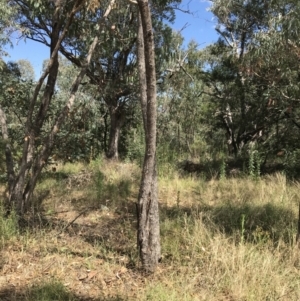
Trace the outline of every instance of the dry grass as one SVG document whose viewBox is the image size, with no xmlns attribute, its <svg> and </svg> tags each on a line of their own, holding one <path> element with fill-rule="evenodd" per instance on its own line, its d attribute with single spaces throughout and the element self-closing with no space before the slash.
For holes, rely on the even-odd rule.
<svg viewBox="0 0 300 301">
<path fill-rule="evenodd" d="M 300 268 L 299 251 L 295 244 L 299 183 L 288 183 L 283 175 L 277 174 L 255 181 L 246 178 L 214 179 L 209 181 L 191 176 L 181 177 L 175 172 L 170 176 L 160 178 L 161 227 L 163 259 L 156 273 L 147 277 L 141 272 L 136 249 L 136 223 L 135 206 L 140 178 L 140 170 L 136 165 L 127 163 L 110 163 L 100 160 L 87 166 L 78 164 L 59 166 L 56 173 L 47 172 L 38 187 L 32 215 L 27 220 L 22 231 L 18 232 L 14 226 L 14 220 L 0 219 L 1 240 L 0 277 L 0 300 L 14 301 L 19 300 L 31 301 L 68 300 L 76 301 L 101 300 L 111 301 L 122 300 L 207 300 L 211 301 L 228 300 L 300 300 Z M 42 202 L 41 195 L 46 195 Z"/>
</svg>

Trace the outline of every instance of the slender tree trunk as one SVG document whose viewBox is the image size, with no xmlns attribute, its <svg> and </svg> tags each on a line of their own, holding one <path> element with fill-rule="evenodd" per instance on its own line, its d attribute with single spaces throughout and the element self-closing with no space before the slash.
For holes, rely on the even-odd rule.
<svg viewBox="0 0 300 301">
<path fill-rule="evenodd" d="M 105 151 L 107 148 L 107 138 L 108 128 L 109 128 L 107 119 L 108 115 L 107 111 L 104 115 L 104 126 L 103 141 L 103 147 Z"/>
<path fill-rule="evenodd" d="M 227 102 L 226 107 L 226 109 L 222 117 L 223 122 L 226 128 L 227 133 L 226 134 L 227 138 L 227 142 L 228 152 L 230 156 L 232 153 L 233 152 L 236 158 L 238 154 L 238 147 L 236 141 L 234 129 L 233 125 L 232 114 L 231 109 L 229 104 Z"/>
<path fill-rule="evenodd" d="M 161 257 L 159 217 L 157 180 L 156 165 L 156 78 L 155 69 L 154 46 L 154 40 L 152 28 L 151 15 L 148 0 L 138 0 L 140 15 L 139 19 L 138 42 L 139 74 L 140 82 L 140 93 L 144 125 L 146 142 L 146 147 L 140 188 L 137 205 L 138 223 L 138 246 L 143 267 L 146 272 L 154 272 Z"/>
<path fill-rule="evenodd" d="M 297 231 L 296 242 L 298 246 L 299 249 L 300 247 L 300 203 L 299 201 L 298 208 L 298 226 Z"/>
<path fill-rule="evenodd" d="M 24 187 L 30 170 L 34 159 L 35 146 L 35 142 L 39 135 L 47 115 L 48 110 L 54 91 L 58 70 L 58 46 L 60 36 L 61 24 L 59 21 L 59 14 L 57 9 L 53 17 L 53 24 L 50 45 L 50 59 L 47 70 L 47 76 L 48 74 L 46 85 L 39 110 L 35 118 L 33 113 L 38 95 L 40 89 L 36 89 L 40 85 L 41 79 L 37 84 L 34 95 L 30 102 L 25 128 L 25 135 L 23 149 L 22 160 L 20 170 L 15 180 L 12 188 L 10 191 L 10 199 L 11 207 L 14 207 L 20 216 L 27 210 L 28 204 L 26 195 L 24 195 Z M 42 78 L 45 78 L 43 73 Z M 30 172 L 33 173 L 33 170 Z"/>
<path fill-rule="evenodd" d="M 59 10 L 56 10 L 53 20 L 53 30 L 51 36 L 51 47 L 50 51 L 51 55 L 48 65 L 36 85 L 29 107 L 25 128 L 25 134 L 23 146 L 22 162 L 18 173 L 14 178 L 9 197 L 9 203 L 10 207 L 15 209 L 19 217 L 22 217 L 28 208 L 29 203 L 41 172 L 47 161 L 53 149 L 55 138 L 62 125 L 67 117 L 69 112 L 74 104 L 76 92 L 86 72 L 95 48 L 98 42 L 98 36 L 95 37 L 91 45 L 85 62 L 82 67 L 80 72 L 72 85 L 70 92 L 70 97 L 65 106 L 58 116 L 52 128 L 44 140 L 39 153 L 35 146 L 35 140 L 40 134 L 41 129 L 44 123 L 53 94 L 57 76 L 58 66 L 58 50 L 62 41 L 75 14 L 81 6 L 81 1 L 77 0 L 74 6 L 61 33 L 62 25 L 59 21 Z M 38 112 L 34 119 L 34 113 L 38 97 L 43 83 L 48 75 L 47 83 Z M 102 25 L 113 6 L 115 0 L 111 0 L 104 15 L 99 21 L 99 25 Z"/>
<path fill-rule="evenodd" d="M 110 128 L 109 139 L 108 148 L 106 154 L 106 155 L 108 159 L 117 160 L 119 159 L 119 154 L 118 150 L 120 137 L 121 127 L 123 126 L 124 120 L 124 115 L 123 108 L 121 107 L 110 106 L 109 108 L 110 122 Z"/>
<path fill-rule="evenodd" d="M 12 188 L 13 190 L 13 185 L 15 177 L 14 166 L 14 162 L 12 154 L 11 145 L 9 141 L 8 128 L 7 129 L 6 115 L 4 111 L 0 105 L 0 123 L 1 127 L 2 137 L 5 143 L 5 147 L 6 165 L 7 170 L 8 190 L 8 194 L 11 194 Z M 9 204 L 6 204 L 7 207 L 9 207 Z"/>
</svg>

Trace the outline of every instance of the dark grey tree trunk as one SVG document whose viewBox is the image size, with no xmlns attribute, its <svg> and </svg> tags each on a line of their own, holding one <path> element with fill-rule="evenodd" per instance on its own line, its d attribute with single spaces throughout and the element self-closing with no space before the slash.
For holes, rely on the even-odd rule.
<svg viewBox="0 0 300 301">
<path fill-rule="evenodd" d="M 299 249 L 300 247 L 300 203 L 299 201 L 298 208 L 298 225 L 296 238 L 296 242 L 298 246 Z"/>
<path fill-rule="evenodd" d="M 139 67 L 140 93 L 146 143 L 146 147 L 140 188 L 137 205 L 138 223 L 138 246 L 143 267 L 146 272 L 154 272 L 161 257 L 160 234 L 159 218 L 158 197 L 157 177 L 156 168 L 156 79 L 155 68 L 154 45 L 154 40 L 152 28 L 151 15 L 148 0 L 138 0 L 139 12 L 140 10 L 138 37 L 138 51 Z"/>
<path fill-rule="evenodd" d="M 120 136 L 121 128 L 123 125 L 125 117 L 125 113 L 123 109 L 123 107 L 110 106 L 109 108 L 110 122 L 110 128 L 109 137 L 108 148 L 106 154 L 106 155 L 108 159 L 117 160 L 119 159 L 119 151 L 118 151 Z"/>
<path fill-rule="evenodd" d="M 14 160 L 13 160 L 11 144 L 10 144 L 8 132 L 6 119 L 6 115 L 4 111 L 0 105 L 0 121 L 2 136 L 3 139 L 5 144 L 5 150 L 6 164 L 7 172 L 8 188 L 8 192 L 9 196 L 11 193 L 11 189 L 12 189 L 15 177 L 14 166 Z M 7 207 L 9 207 L 9 204 L 6 204 Z"/>
</svg>

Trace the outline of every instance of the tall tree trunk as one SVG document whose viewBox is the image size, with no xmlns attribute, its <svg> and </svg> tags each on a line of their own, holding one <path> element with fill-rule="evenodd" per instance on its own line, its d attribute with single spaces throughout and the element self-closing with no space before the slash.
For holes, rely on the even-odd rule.
<svg viewBox="0 0 300 301">
<path fill-rule="evenodd" d="M 299 201 L 298 208 L 298 227 L 297 231 L 296 242 L 298 246 L 299 249 L 300 247 L 300 203 Z"/>
<path fill-rule="evenodd" d="M 161 257 L 159 217 L 157 180 L 156 165 L 156 79 L 155 68 L 154 45 L 154 40 L 152 28 L 151 15 L 148 0 L 138 0 L 140 14 L 139 18 L 138 41 L 139 74 L 140 84 L 140 93 L 146 143 L 146 147 L 140 188 L 137 205 L 138 223 L 138 246 L 143 267 L 146 272 L 154 272 Z"/>
<path fill-rule="evenodd" d="M 118 150 L 120 137 L 121 128 L 124 122 L 124 117 L 123 107 L 114 106 L 110 106 L 109 108 L 110 122 L 110 128 L 109 139 L 108 148 L 106 154 L 106 155 L 108 159 L 117 160 L 119 159 L 119 154 Z"/>
<path fill-rule="evenodd" d="M 44 139 L 40 151 L 36 151 L 35 140 L 39 135 L 47 114 L 48 109 L 52 98 L 56 81 L 58 66 L 58 50 L 63 39 L 75 14 L 81 6 L 81 1 L 77 0 L 69 16 L 61 34 L 60 34 L 58 14 L 60 10 L 56 10 L 53 20 L 53 31 L 51 37 L 51 57 L 47 67 L 40 78 L 35 88 L 29 107 L 25 129 L 25 134 L 23 148 L 22 160 L 19 172 L 14 178 L 13 184 L 10 190 L 9 203 L 11 207 L 15 209 L 20 218 L 26 211 L 41 172 L 47 161 L 50 155 L 54 145 L 55 138 L 62 125 L 67 117 L 69 112 L 74 105 L 75 97 L 77 91 L 80 83 L 85 75 L 93 53 L 98 41 L 97 35 L 91 44 L 85 61 L 81 69 L 70 90 L 70 97 L 62 110 L 58 116 L 52 128 Z M 43 83 L 48 75 L 47 85 L 44 91 L 41 105 L 39 108 L 37 116 L 33 118 L 38 97 Z M 104 15 L 99 21 L 100 27 L 113 7 L 115 0 L 111 0 Z"/>
<path fill-rule="evenodd" d="M 35 143 L 36 139 L 38 138 L 47 115 L 48 110 L 54 91 L 58 70 L 58 53 L 59 45 L 62 40 L 60 36 L 60 32 L 62 24 L 59 21 L 59 12 L 57 9 L 53 16 L 53 23 L 50 44 L 50 59 L 47 68 L 36 85 L 33 97 L 31 98 L 25 126 L 25 134 L 21 165 L 19 172 L 14 181 L 13 186 L 10 190 L 10 206 L 14 208 L 21 217 L 27 209 L 28 205 L 28 198 L 24 194 L 24 190 L 30 169 L 32 169 L 33 159 L 34 161 Z M 40 107 L 36 116 L 34 118 L 34 112 L 37 101 L 38 95 L 40 91 L 42 83 L 46 78 L 48 76 Z M 69 20 L 71 23 L 71 14 Z M 62 36 L 67 32 L 65 30 Z"/>
<path fill-rule="evenodd" d="M 9 141 L 8 128 L 7 129 L 6 115 L 4 111 L 0 105 L 0 121 L 2 136 L 3 139 L 5 144 L 5 151 L 6 163 L 7 173 L 8 189 L 8 193 L 10 196 L 12 190 L 15 177 L 14 166 L 14 162 L 12 154 L 12 150 L 11 145 Z M 7 207 L 9 207 L 9 204 L 6 204 Z"/>
<path fill-rule="evenodd" d="M 86 60 L 75 80 L 72 85 L 70 92 L 70 96 L 67 102 L 62 110 L 58 116 L 51 130 L 46 138 L 44 139 L 43 146 L 39 154 L 35 159 L 33 163 L 32 175 L 27 184 L 24 190 L 23 198 L 25 202 L 29 202 L 37 183 L 37 181 L 40 175 L 42 170 L 51 154 L 54 144 L 55 138 L 73 106 L 74 106 L 75 98 L 80 84 L 86 72 L 95 48 L 98 42 L 98 37 L 95 37 L 91 45 L 90 46 Z"/>
</svg>

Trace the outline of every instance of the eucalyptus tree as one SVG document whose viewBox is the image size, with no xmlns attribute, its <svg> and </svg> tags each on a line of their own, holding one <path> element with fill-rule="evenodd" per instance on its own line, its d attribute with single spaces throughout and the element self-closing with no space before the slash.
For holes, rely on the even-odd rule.
<svg viewBox="0 0 300 301">
<path fill-rule="evenodd" d="M 110 118 L 110 126 L 108 146 L 106 152 L 107 157 L 111 159 L 118 159 L 119 155 L 119 149 L 120 131 L 137 102 L 138 96 L 138 90 L 136 84 L 138 80 L 137 69 L 137 56 L 136 45 L 137 41 L 138 11 L 133 1 L 121 1 L 117 3 L 116 9 L 106 21 L 106 27 L 101 34 L 106 43 L 97 50 L 92 63 L 87 73 L 91 83 L 97 87 L 99 94 L 99 99 L 106 104 Z M 174 11 L 171 3 L 179 3 L 179 1 L 165 1 L 161 3 L 155 0 L 152 4 L 152 11 L 155 16 L 153 23 L 153 27 L 156 33 L 155 38 L 155 47 L 157 56 L 162 60 L 166 59 L 168 47 L 170 41 L 171 33 L 171 28 L 163 23 L 163 19 L 166 18 L 171 21 L 174 19 Z M 85 44 L 84 40 L 79 42 L 76 36 L 71 38 L 62 46 L 61 51 L 67 58 L 78 66 L 80 66 L 80 55 L 85 52 Z M 92 29 L 88 22 L 93 22 L 93 20 L 79 21 L 76 25 L 76 32 L 79 36 L 87 34 L 87 36 Z M 74 53 L 79 54 L 74 57 Z"/>
<path fill-rule="evenodd" d="M 28 110 L 28 99 L 32 90 L 33 84 L 33 80 L 31 76 L 31 72 L 29 72 L 30 76 L 24 76 L 23 69 L 24 64 L 29 70 L 33 71 L 33 68 L 30 62 L 25 60 L 20 61 L 14 62 L 8 61 L 10 62 L 3 63 L 3 67 L 0 71 L 1 75 L 0 82 L 0 103 L 2 108 L 5 112 L 10 121 L 8 122 L 8 126 L 12 132 L 12 134 L 14 141 L 20 143 L 23 138 L 21 133 L 24 126 L 24 122 L 26 115 L 26 110 Z"/>
<path fill-rule="evenodd" d="M 155 64 L 154 41 L 154 37 L 152 24 L 150 7 L 147 0 L 137 0 L 139 11 L 138 42 L 137 48 L 139 64 L 139 81 L 141 105 L 145 135 L 145 142 L 146 144 L 142 175 L 137 205 L 138 225 L 138 230 L 137 237 L 140 256 L 144 269 L 149 272 L 154 272 L 161 257 L 160 232 L 159 220 L 158 197 L 156 162 L 156 75 Z"/>
<path fill-rule="evenodd" d="M 12 5 L 15 5 L 19 15 L 19 23 L 26 28 L 32 33 L 32 28 L 28 25 L 41 21 L 41 17 L 46 10 L 52 13 L 52 19 L 47 24 L 47 28 L 50 32 L 50 58 L 48 63 L 40 78 L 36 83 L 30 96 L 27 102 L 28 106 L 24 123 L 24 128 L 22 146 L 22 154 L 19 167 L 15 171 L 11 153 L 10 143 L 8 136 L 5 112 L 1 111 L 1 117 L 2 135 L 6 141 L 6 161 L 8 176 L 8 198 L 7 203 L 8 207 L 16 210 L 17 214 L 21 217 L 28 210 L 32 195 L 41 172 L 45 165 L 52 151 L 57 134 L 74 105 L 75 95 L 88 67 L 92 55 L 98 41 L 97 35 L 92 40 L 85 61 L 79 73 L 75 79 L 70 90 L 69 96 L 61 110 L 58 114 L 49 131 L 44 134 L 43 129 L 48 115 L 49 109 L 54 93 L 58 71 L 58 51 L 75 16 L 85 9 L 85 2 L 80 0 L 64 2 L 58 1 L 53 2 L 35 1 L 14 1 Z M 106 11 L 102 17 L 98 18 L 98 26 L 101 27 L 111 10 L 115 1 L 112 0 L 107 7 Z M 46 79 L 46 86 L 42 85 Z M 89 3 L 90 7 L 95 1 Z"/>
<path fill-rule="evenodd" d="M 51 157 L 64 162 L 80 160 L 85 161 L 89 161 L 96 158 L 104 149 L 104 139 L 106 130 L 105 117 L 106 113 L 97 98 L 98 94 L 94 86 L 89 83 L 88 78 L 84 78 L 81 85 L 79 86 L 73 109 L 69 114 L 67 122 L 61 127 L 54 145 L 53 154 Z M 62 108 L 69 93 L 74 75 L 79 72 L 77 67 L 64 57 L 59 56 L 59 68 L 56 86 L 56 90 L 53 96 L 53 100 L 49 108 L 48 118 L 45 125 L 49 128 Z M 48 64 L 45 61 L 44 65 Z"/>
<path fill-rule="evenodd" d="M 230 1 L 216 0 L 212 2 L 211 10 L 217 18 L 217 22 L 216 29 L 220 36 L 219 41 L 206 49 L 205 66 L 203 70 L 203 79 L 206 83 L 208 88 L 204 93 L 210 95 L 214 101 L 218 103 L 216 110 L 216 116 L 220 122 L 226 133 L 226 138 L 229 152 L 237 156 L 241 151 L 250 141 L 254 141 L 260 138 L 265 125 L 266 106 L 263 97 L 264 86 L 258 84 L 253 81 L 253 76 L 248 73 L 248 66 L 246 62 L 249 55 L 249 49 L 255 44 L 255 35 L 260 31 L 266 29 L 266 16 L 268 13 L 268 7 L 264 1 Z"/>
<path fill-rule="evenodd" d="M 204 76 L 209 87 L 212 98 L 219 102 L 219 112 L 218 116 L 222 123 L 227 135 L 228 148 L 236 155 L 250 142 L 257 142 L 266 149 L 270 145 L 280 148 L 278 129 L 284 124 L 283 128 L 287 129 L 286 125 L 291 123 L 286 120 L 292 115 L 287 114 L 287 109 L 292 101 L 298 88 L 297 79 L 297 47 L 298 35 L 297 14 L 299 9 L 297 1 L 232 1 L 214 0 L 211 10 L 216 15 L 218 22 L 216 29 L 220 35 L 220 41 L 207 49 L 207 61 L 209 68 Z M 271 143 L 276 135 L 278 144 Z"/>
<path fill-rule="evenodd" d="M 104 34 L 109 13 L 115 8 L 116 1 L 112 0 L 106 4 L 106 11 L 96 9 L 105 1 L 90 1 L 87 9 L 84 1 L 79 0 L 71 1 L 17 1 L 13 1 L 19 12 L 19 21 L 21 25 L 27 28 L 29 37 L 33 39 L 40 39 L 50 46 L 50 59 L 42 75 L 33 88 L 33 92 L 28 99 L 28 109 L 26 113 L 22 146 L 23 148 L 19 169 L 15 172 L 13 162 L 9 160 L 11 153 L 6 156 L 8 175 L 8 204 L 17 211 L 18 215 L 22 216 L 27 210 L 39 176 L 53 149 L 56 137 L 64 122 L 74 107 L 76 93 L 85 74 L 89 75 L 90 70 L 88 68 L 93 53 L 97 45 L 104 45 L 105 40 L 102 34 Z M 137 1 L 140 17 L 139 26 L 135 29 L 140 41 L 143 40 L 143 44 L 139 43 L 138 49 L 139 63 L 144 66 L 145 73 L 140 72 L 140 90 L 146 140 L 146 149 L 138 203 L 138 243 L 144 269 L 150 272 L 154 271 L 160 258 L 160 244 L 156 165 L 156 79 L 154 46 L 155 42 L 151 17 L 150 5 L 148 1 L 141 0 Z M 63 52 L 63 47 L 67 45 L 66 34 L 76 30 L 71 26 L 74 20 L 90 12 L 95 15 L 92 19 L 97 21 L 89 25 L 96 28 L 95 35 L 85 35 L 90 44 L 89 51 L 80 52 L 80 71 L 70 89 L 69 97 L 48 131 L 44 133 L 45 126 L 56 85 L 59 66 L 58 51 Z M 131 51 L 131 47 L 117 51 L 114 55 L 122 61 L 123 55 L 127 58 L 122 62 L 126 65 L 133 57 L 125 52 Z M 108 72 L 108 62 L 118 69 L 123 66 L 107 60 L 107 64 L 97 70 Z M 5 118 L 1 118 L 2 124 L 2 136 L 6 135 L 6 125 Z M 103 63 L 96 60 L 91 66 Z M 43 17 L 50 12 L 51 18 Z M 82 57 L 86 57 L 85 62 L 82 62 Z M 42 85 L 47 78 L 46 86 Z M 41 24 L 46 25 L 41 30 Z M 98 79 L 104 80 L 105 76 Z M 163 0 L 161 4 L 167 4 Z M 51 39 L 48 42 L 46 36 Z M 73 58 L 77 58 L 76 52 Z"/>
<path fill-rule="evenodd" d="M 158 136 L 159 141 L 158 145 L 162 148 L 165 159 L 171 160 L 180 158 L 199 157 L 209 156 L 217 150 L 211 146 L 218 145 L 218 151 L 221 143 L 215 142 L 218 131 L 215 127 L 215 112 L 216 108 L 215 104 L 207 94 L 209 91 L 206 84 L 206 74 L 204 77 L 201 71 L 207 67 L 205 56 L 205 52 L 201 50 L 195 41 L 191 41 L 188 45 L 184 47 L 180 36 L 177 36 L 176 43 L 178 46 L 173 48 L 175 60 L 167 70 L 171 72 L 159 86 L 158 103 L 159 107 L 158 114 L 159 131 Z"/>
<path fill-rule="evenodd" d="M 121 127 L 124 123 L 129 112 L 137 100 L 137 91 L 135 83 L 137 82 L 136 33 L 138 18 L 137 7 L 130 1 L 116 1 L 114 8 L 100 30 L 96 25 L 98 16 L 102 16 L 108 1 L 101 1 L 94 8 L 94 12 L 88 11 L 74 16 L 73 22 L 70 26 L 66 38 L 60 46 L 60 52 L 69 60 L 76 65 L 80 67 L 86 54 L 91 37 L 93 37 L 96 33 L 103 42 L 98 44 L 91 64 L 87 71 L 88 76 L 91 84 L 95 85 L 99 95 L 98 98 L 101 103 L 105 103 L 110 117 L 110 127 L 107 151 L 106 152 L 108 158 L 117 159 L 119 155 L 118 148 Z M 154 26 L 156 33 L 155 38 L 156 48 L 161 58 L 166 55 L 168 41 L 171 31 L 170 27 L 163 24 L 163 19 L 167 18 L 171 21 L 174 17 L 174 13 L 173 6 L 169 4 L 181 2 L 176 0 L 174 1 L 154 1 L 152 5 L 152 10 L 155 15 Z M 51 23 L 51 15 L 45 9 L 36 21 L 27 19 L 26 26 L 30 29 L 26 36 L 33 40 L 44 44 L 50 47 L 49 38 L 51 34 L 49 30 L 49 23 Z M 17 1 L 22 6 L 25 14 L 30 15 L 30 6 L 24 5 L 24 1 Z"/>
<path fill-rule="evenodd" d="M 300 11 L 300 6 L 298 1 L 277 1 L 272 3 L 269 8 L 270 12 L 267 17 L 268 30 L 260 31 L 256 36 L 256 43 L 259 47 L 253 46 L 250 50 L 251 55 L 248 60 L 249 70 L 257 79 L 261 83 L 267 87 L 264 96 L 267 103 L 269 114 L 268 119 L 273 123 L 273 128 L 267 140 L 268 144 L 277 150 L 284 149 L 288 152 L 292 151 L 300 146 L 298 137 L 300 125 L 299 124 L 299 91 L 300 87 L 299 82 L 299 52 L 300 24 L 298 18 Z"/>
<path fill-rule="evenodd" d="M 35 72 L 33 67 L 29 61 L 24 59 L 21 59 L 16 62 L 20 71 L 21 79 L 24 81 L 29 81 L 33 82 L 35 79 Z"/>
<path fill-rule="evenodd" d="M 135 70 L 136 62 L 136 57 L 134 51 L 136 41 L 137 13 L 134 5 L 124 1 L 116 3 L 116 8 L 105 22 L 105 26 L 100 33 L 100 37 L 105 42 L 97 48 L 91 65 L 87 73 L 91 84 L 95 86 L 98 93 L 97 97 L 99 101 L 106 104 L 110 118 L 110 125 L 108 146 L 106 152 L 107 157 L 111 159 L 118 159 L 119 155 L 118 148 L 121 128 L 125 121 L 127 112 L 130 108 L 132 102 L 136 101 L 136 74 Z M 74 23 L 76 35 L 70 34 L 68 38 L 61 48 L 61 51 L 65 57 L 78 66 L 82 64 L 81 58 L 86 51 L 87 41 L 84 39 L 78 39 L 78 36 L 86 36 L 93 35 L 94 28 L 90 25 L 95 21 L 87 16 L 80 16 L 75 25 Z M 98 14 L 102 13 L 101 5 L 98 9 Z"/>
<path fill-rule="evenodd" d="M 249 79 L 246 75 L 246 71 L 241 67 L 248 49 L 249 43 L 251 43 L 254 34 L 259 28 L 264 11 L 264 4 L 256 1 L 230 1 L 226 3 L 223 1 L 214 1 L 211 9 L 218 19 L 217 31 L 220 35 L 220 39 L 218 43 L 210 48 L 210 54 L 214 56 L 213 61 L 214 66 L 209 79 L 214 91 L 214 96 L 220 99 L 220 104 L 221 108 L 219 115 L 226 130 L 228 146 L 229 150 L 236 155 L 250 139 L 261 130 L 260 126 L 251 120 L 250 116 L 253 112 L 252 97 Z M 218 57 L 222 57 L 221 61 Z"/>
<path fill-rule="evenodd" d="M 24 125 L 25 113 L 28 108 L 28 99 L 32 86 L 32 82 L 29 80 L 23 80 L 20 64 L 13 62 L 3 62 L 0 71 L 0 117 L 1 125 L 0 123 L 1 135 L 1 162 L 2 160 L 1 168 L 4 174 L 6 172 L 9 176 L 13 168 L 13 161 L 18 159 L 18 154 L 21 150 L 17 147 L 22 143 L 23 138 L 22 131 Z M 4 162 L 9 162 L 8 166 L 11 170 L 7 170 Z M 30 66 L 31 66 L 29 62 L 25 62 Z"/>
<path fill-rule="evenodd" d="M 11 1 L 4 0 L 0 0 L 0 59 L 3 55 L 7 55 L 7 52 L 2 47 L 8 44 L 11 44 L 10 39 L 10 37 L 13 31 L 17 26 L 15 22 L 16 12 L 14 6 L 11 5 Z M 4 63 L 1 59 L 0 63 Z"/>
</svg>

